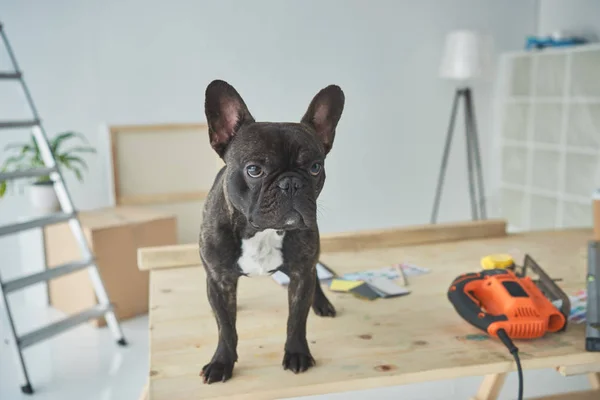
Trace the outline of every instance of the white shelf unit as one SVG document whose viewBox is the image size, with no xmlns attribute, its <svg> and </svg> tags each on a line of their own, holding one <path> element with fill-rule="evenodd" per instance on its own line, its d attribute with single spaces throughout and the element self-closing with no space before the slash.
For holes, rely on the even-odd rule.
<svg viewBox="0 0 600 400">
<path fill-rule="evenodd" d="M 497 88 L 492 183 L 495 214 L 506 219 L 513 230 L 533 230 L 592 226 L 591 193 L 600 186 L 600 45 L 589 45 L 570 48 L 506 54 L 501 57 Z"/>
</svg>

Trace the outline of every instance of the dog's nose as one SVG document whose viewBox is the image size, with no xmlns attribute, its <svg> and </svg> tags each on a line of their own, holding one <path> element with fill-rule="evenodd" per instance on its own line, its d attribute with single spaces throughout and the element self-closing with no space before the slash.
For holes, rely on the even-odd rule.
<svg viewBox="0 0 600 400">
<path fill-rule="evenodd" d="M 277 185 L 283 191 L 287 193 L 294 194 L 300 189 L 303 187 L 303 183 L 299 178 L 295 177 L 290 177 L 288 176 L 280 179 Z"/>
</svg>

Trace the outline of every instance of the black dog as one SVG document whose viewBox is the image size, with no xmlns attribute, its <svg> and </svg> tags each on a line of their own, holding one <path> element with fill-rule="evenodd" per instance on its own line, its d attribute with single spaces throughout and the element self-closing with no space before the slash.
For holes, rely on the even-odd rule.
<svg viewBox="0 0 600 400">
<path fill-rule="evenodd" d="M 219 333 L 217 347 L 212 359 L 202 370 L 205 384 L 231 379 L 234 364 L 237 360 L 236 301 L 237 283 L 239 276 L 269 275 L 278 270 L 288 275 L 290 279 L 288 291 L 289 309 L 283 367 L 296 373 L 305 371 L 315 364 L 306 337 L 306 322 L 311 305 L 317 315 L 335 317 L 335 310 L 321 289 L 316 274 L 316 265 L 320 251 L 316 201 L 323 187 L 325 179 L 324 161 L 333 144 L 336 127 L 343 111 L 345 98 L 341 89 L 334 85 L 324 88 L 314 97 L 300 123 L 256 122 L 237 91 L 225 81 L 215 80 L 206 89 L 205 108 L 211 146 L 227 164 L 218 173 L 206 201 L 201 229 L 201 257 L 207 276 L 207 290 L 208 298 L 215 315 Z"/>
</svg>

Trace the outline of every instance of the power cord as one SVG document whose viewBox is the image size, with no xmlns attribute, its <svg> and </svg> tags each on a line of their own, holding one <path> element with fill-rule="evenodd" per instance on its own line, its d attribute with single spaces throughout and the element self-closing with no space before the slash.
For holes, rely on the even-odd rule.
<svg viewBox="0 0 600 400">
<path fill-rule="evenodd" d="M 508 349 L 513 356 L 516 362 L 518 375 L 519 385 L 518 400 L 523 400 L 523 375 L 522 368 L 518 354 L 518 348 L 514 344 L 504 329 L 500 329 L 496 332 L 499 338 Z"/>
</svg>

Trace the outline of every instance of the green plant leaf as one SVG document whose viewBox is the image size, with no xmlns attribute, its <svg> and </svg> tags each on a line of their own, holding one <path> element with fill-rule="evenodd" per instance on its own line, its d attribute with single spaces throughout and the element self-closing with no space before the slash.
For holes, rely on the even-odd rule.
<svg viewBox="0 0 600 400">
<path fill-rule="evenodd" d="M 5 169 L 12 164 L 17 164 L 24 160 L 26 158 L 26 154 L 18 154 L 20 155 L 8 157 L 4 162 L 4 166 L 3 169 Z"/>
<path fill-rule="evenodd" d="M 4 148 L 5 151 L 18 148 L 23 148 L 31 145 L 27 143 L 10 143 L 12 144 L 7 144 Z"/>
<path fill-rule="evenodd" d="M 77 178 L 80 182 L 83 182 L 83 178 L 82 174 L 80 170 L 76 168 L 73 168 L 73 172 L 74 172 Z"/>
<path fill-rule="evenodd" d="M 1 183 L 0 181 L 0 198 L 4 196 L 6 192 L 7 188 L 7 183 L 6 181 L 2 181 Z"/>
<path fill-rule="evenodd" d="M 76 156 L 70 156 L 64 155 L 63 154 L 62 159 L 71 164 L 75 163 L 80 165 L 83 169 L 87 170 L 89 168 L 88 167 L 85 161 L 82 159 Z"/>
<path fill-rule="evenodd" d="M 76 152 L 85 153 L 96 153 L 96 150 L 92 147 L 88 146 L 88 147 L 81 146 L 77 146 L 69 149 L 66 152 L 65 150 L 65 154 L 68 154 Z"/>
<path fill-rule="evenodd" d="M 67 131 L 69 132 L 64 132 L 54 137 L 51 142 L 51 150 L 55 155 L 58 151 L 62 143 L 71 138 L 78 137 L 84 142 L 87 143 L 87 139 L 81 133 L 72 131 Z"/>
</svg>

